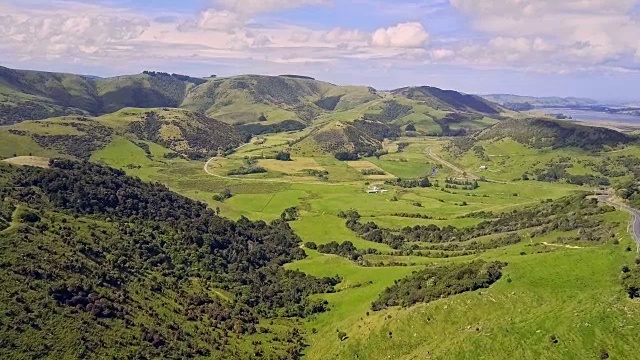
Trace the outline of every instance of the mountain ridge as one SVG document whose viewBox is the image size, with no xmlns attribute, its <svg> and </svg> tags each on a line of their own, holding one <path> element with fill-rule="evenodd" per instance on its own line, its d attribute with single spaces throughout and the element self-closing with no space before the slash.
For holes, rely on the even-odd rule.
<svg viewBox="0 0 640 360">
<path fill-rule="evenodd" d="M 264 75 L 241 75 L 229 77 L 198 78 L 185 75 L 148 71 L 138 74 L 101 78 L 74 74 L 12 69 L 0 66 L 0 125 L 8 125 L 27 120 L 36 120 L 69 115 L 99 116 L 117 111 L 127 107 L 146 108 L 184 108 L 236 125 L 265 122 L 271 124 L 289 120 L 299 121 L 308 125 L 317 119 L 328 116 L 340 116 L 363 115 L 379 107 L 381 101 L 398 99 L 415 109 L 422 107 L 412 113 L 437 113 L 437 118 L 444 117 L 446 113 L 462 111 L 484 116 L 498 116 L 506 110 L 496 104 L 492 104 L 476 96 L 432 87 L 403 88 L 394 90 L 387 94 L 366 86 L 341 86 L 299 75 L 268 76 Z"/>
</svg>

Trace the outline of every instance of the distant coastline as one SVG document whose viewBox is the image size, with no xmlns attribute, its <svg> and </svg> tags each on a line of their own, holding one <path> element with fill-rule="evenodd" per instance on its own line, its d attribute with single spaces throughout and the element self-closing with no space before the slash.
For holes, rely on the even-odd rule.
<svg viewBox="0 0 640 360">
<path fill-rule="evenodd" d="M 631 115 L 627 114 L 615 113 L 586 109 L 566 108 L 538 108 L 524 113 L 533 114 L 537 116 L 544 116 L 555 117 L 560 114 L 571 118 L 566 121 L 571 121 L 578 122 L 584 125 L 594 125 L 612 128 L 623 131 L 631 131 L 640 129 L 640 116 Z"/>
</svg>

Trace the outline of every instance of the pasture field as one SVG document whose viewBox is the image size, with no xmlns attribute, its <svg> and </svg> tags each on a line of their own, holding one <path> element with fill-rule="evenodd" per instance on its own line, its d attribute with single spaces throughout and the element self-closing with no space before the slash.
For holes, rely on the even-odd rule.
<svg viewBox="0 0 640 360">
<path fill-rule="evenodd" d="M 6 128 L 0 127 L 0 158 L 9 158 L 17 156 L 33 156 L 52 157 L 58 155 L 55 151 L 42 148 L 35 140 L 30 137 L 26 137 L 12 133 Z"/>
<path fill-rule="evenodd" d="M 567 245 L 558 241 L 563 237 L 580 235 L 578 231 L 556 231 L 537 237 L 530 237 L 531 229 L 519 231 L 522 242 L 463 256 L 431 257 L 397 253 L 388 245 L 365 240 L 349 229 L 337 213 L 351 209 L 359 211 L 362 223 L 371 221 L 382 227 L 398 230 L 410 226 L 431 224 L 467 228 L 488 220 L 475 214 L 481 211 L 504 213 L 593 189 L 586 186 L 520 180 L 522 173 L 539 164 L 562 157 L 571 157 L 573 174 L 589 173 L 590 169 L 583 162 L 595 156 L 574 150 L 560 150 L 552 153 L 530 149 L 509 141 L 483 143 L 488 162 L 470 152 L 457 159 L 446 152 L 446 140 L 405 138 L 385 145 L 390 154 L 347 163 L 322 154 L 304 155 L 293 152 L 291 163 L 259 158 L 257 164 L 268 170 L 267 174 L 228 177 L 226 172 L 245 163 L 247 157 L 259 157 L 285 149 L 296 134 L 266 135 L 264 144 L 246 146 L 226 158 L 216 158 L 208 168 L 215 176 L 204 173 L 205 162 L 163 158 L 167 149 L 150 144 L 151 156 L 126 138 L 116 138 L 111 145 L 95 153 L 91 159 L 124 169 L 128 173 L 148 180 L 161 182 L 183 195 L 205 202 L 225 216 L 236 219 L 241 216 L 268 221 L 277 219 L 286 208 L 297 207 L 300 215 L 289 224 L 303 242 L 323 243 L 350 241 L 359 250 L 375 249 L 377 254 L 366 255 L 365 260 L 387 264 L 383 267 L 364 267 L 346 258 L 305 248 L 307 258 L 285 266 L 316 276 L 341 276 L 336 293 L 322 295 L 329 303 L 331 311 L 316 315 L 304 322 L 307 339 L 306 359 L 592 359 L 597 359 L 604 351 L 612 358 L 633 358 L 640 329 L 640 304 L 628 298 L 619 281 L 621 265 L 633 263 L 635 253 L 624 250 L 634 244 L 626 229 L 629 218 L 626 213 L 614 212 L 599 217 L 614 226 L 616 243 Z M 502 278 L 491 287 L 405 308 L 394 307 L 374 312 L 370 306 L 385 289 L 396 281 L 430 265 L 468 262 L 477 259 L 506 261 Z M 359 172 L 365 168 L 378 168 L 395 177 L 414 178 L 427 175 L 435 187 L 409 189 L 384 185 L 388 193 L 366 194 L 372 181 Z M 476 190 L 445 188 L 445 179 L 462 174 L 429 156 L 429 149 L 464 171 L 501 182 L 480 182 Z M 328 171 L 327 179 L 299 175 L 309 169 Z M 231 191 L 233 197 L 217 202 L 213 197 L 227 189 Z M 486 174 L 477 170 L 484 164 L 489 164 Z M 342 341 L 336 335 L 339 331 L 348 334 Z M 623 153 L 636 154 L 638 149 L 628 148 Z"/>
<path fill-rule="evenodd" d="M 49 160 L 48 158 L 32 156 L 19 156 L 3 160 L 2 161 L 15 165 L 27 166 L 31 166 L 45 168 L 49 168 Z"/>
<path fill-rule="evenodd" d="M 306 170 L 315 170 L 324 171 L 325 169 L 317 163 L 315 159 L 311 158 L 297 158 L 290 161 L 280 161 L 273 159 L 266 159 L 258 161 L 259 166 L 263 167 L 270 171 L 279 172 L 286 174 L 293 174 L 300 173 Z"/>
<path fill-rule="evenodd" d="M 640 156 L 640 146 L 631 146 L 618 150 L 598 152 L 588 152 L 578 149 L 565 148 L 561 149 L 533 149 L 509 139 L 503 139 L 496 141 L 483 141 L 478 144 L 484 149 L 484 158 L 480 157 L 473 151 L 467 151 L 460 159 L 449 155 L 447 159 L 474 173 L 479 176 L 484 176 L 488 178 L 503 181 L 509 181 L 521 178 L 523 174 L 537 168 L 544 168 L 546 164 L 554 163 L 569 164 L 567 172 L 573 175 L 589 174 L 594 172 L 587 164 L 592 163 L 599 163 L 609 157 L 629 155 Z M 486 166 L 487 170 L 481 170 L 481 166 Z"/>
</svg>

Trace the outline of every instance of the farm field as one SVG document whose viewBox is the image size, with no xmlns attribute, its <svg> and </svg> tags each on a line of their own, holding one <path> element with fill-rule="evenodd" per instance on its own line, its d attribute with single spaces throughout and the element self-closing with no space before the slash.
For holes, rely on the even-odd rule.
<svg viewBox="0 0 640 360">
<path fill-rule="evenodd" d="M 308 338 L 307 359 L 457 359 L 480 358 L 503 359 L 534 359 L 597 358 L 603 350 L 613 358 L 628 358 L 634 354 L 633 342 L 640 328 L 640 304 L 629 300 L 620 285 L 619 277 L 621 265 L 632 263 L 635 253 L 624 250 L 634 243 L 627 232 L 628 214 L 621 212 L 610 213 L 601 217 L 615 229 L 615 243 L 566 245 L 561 240 L 567 236 L 576 236 L 577 231 L 553 232 L 543 236 L 532 237 L 529 230 L 521 231 L 522 242 L 464 256 L 445 251 L 446 257 L 398 253 L 388 245 L 363 239 L 347 227 L 337 213 L 352 209 L 362 215 L 361 222 L 373 222 L 382 227 L 398 230 L 416 225 L 467 228 L 488 220 L 478 215 L 481 211 L 501 214 L 590 190 L 588 186 L 520 180 L 522 173 L 536 164 L 566 155 L 576 159 L 572 172 L 579 174 L 588 170 L 581 162 L 593 156 L 570 150 L 550 154 L 505 141 L 484 144 L 490 162 L 484 162 L 469 152 L 459 159 L 446 151 L 447 140 L 433 138 L 400 140 L 384 145 L 392 151 L 387 155 L 345 164 L 323 154 L 299 156 L 293 151 L 290 163 L 269 159 L 257 160 L 267 173 L 229 177 L 228 171 L 245 163 L 247 157 L 265 153 L 273 154 L 286 148 L 286 135 L 265 136 L 265 144 L 252 144 L 225 158 L 215 159 L 208 169 L 214 176 L 204 172 L 205 161 L 165 160 L 160 155 L 166 150 L 154 148 L 150 157 L 128 145 L 122 140 L 93 155 L 96 161 L 125 169 L 129 174 L 164 183 L 173 190 L 206 203 L 225 216 L 236 219 L 242 216 L 255 220 L 275 220 L 286 208 L 297 207 L 299 216 L 289 224 L 302 241 L 319 245 L 349 241 L 359 250 L 374 249 L 377 253 L 363 257 L 369 262 L 386 264 L 382 267 L 364 267 L 346 258 L 306 248 L 307 258 L 286 266 L 316 276 L 339 276 L 342 280 L 334 294 L 318 295 L 328 301 L 331 311 L 314 316 L 304 323 Z M 464 263 L 479 259 L 507 262 L 502 278 L 492 287 L 406 308 L 394 307 L 374 312 L 370 306 L 386 288 L 415 271 L 434 264 Z M 467 172 L 483 176 L 478 167 L 488 163 L 487 178 L 501 182 L 480 182 L 476 190 L 445 188 L 447 178 L 465 176 L 428 156 L 429 148 Z M 428 176 L 435 187 L 406 189 L 384 184 L 384 179 L 372 180 L 361 174 L 360 169 L 377 167 L 393 177 L 410 178 Z M 389 192 L 376 194 L 365 193 L 375 183 Z M 233 196 L 219 202 L 213 198 L 227 189 Z M 306 170 L 327 171 L 325 179 L 310 175 Z M 337 331 L 346 333 L 348 338 L 341 341 L 336 335 Z M 402 151 L 397 153 L 397 143 L 406 143 Z M 622 151 L 635 154 L 637 149 L 630 147 Z M 133 162 L 141 164 L 140 168 L 128 166 Z"/>
</svg>

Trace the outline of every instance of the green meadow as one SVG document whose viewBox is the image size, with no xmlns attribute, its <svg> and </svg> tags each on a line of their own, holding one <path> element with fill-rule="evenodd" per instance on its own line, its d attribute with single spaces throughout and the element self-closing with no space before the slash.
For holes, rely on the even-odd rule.
<svg viewBox="0 0 640 360">
<path fill-rule="evenodd" d="M 615 225 L 617 242 L 574 247 L 556 243 L 558 238 L 578 233 L 553 232 L 533 239 L 523 230 L 521 243 L 488 250 L 479 254 L 446 258 L 394 254 L 388 245 L 364 240 L 345 226 L 345 220 L 337 216 L 340 211 L 352 209 L 361 213 L 363 222 L 371 221 L 386 228 L 395 229 L 418 225 L 469 227 L 486 220 L 473 215 L 481 210 L 502 213 L 591 189 L 585 186 L 520 180 L 522 174 L 534 167 L 564 157 L 571 158 L 573 174 L 589 173 L 586 161 L 595 159 L 596 155 L 572 149 L 553 151 L 531 149 L 508 140 L 481 143 L 489 160 L 480 158 L 471 151 L 458 157 L 446 151 L 447 140 L 438 138 L 404 138 L 385 145 L 390 154 L 361 160 L 363 164 L 347 164 L 323 153 L 292 152 L 292 163 L 260 159 L 286 149 L 300 134 L 284 133 L 260 136 L 264 143 L 253 143 L 228 156 L 212 159 L 205 173 L 205 161 L 164 158 L 170 150 L 149 142 L 150 155 L 127 137 L 115 137 L 109 145 L 93 154 L 92 160 L 122 169 L 147 181 L 157 181 L 182 194 L 204 202 L 225 216 L 236 219 L 244 216 L 254 220 L 275 220 L 286 208 L 297 207 L 300 215 L 290 225 L 303 242 L 323 243 L 351 241 L 358 250 L 374 249 L 379 252 L 366 258 L 397 266 L 363 267 L 345 258 L 306 249 L 307 258 L 286 266 L 316 276 L 340 276 L 342 280 L 335 293 L 320 296 L 329 302 L 330 311 L 315 316 L 304 322 L 308 346 L 304 355 L 308 359 L 596 359 L 605 350 L 613 359 L 632 359 L 636 354 L 634 342 L 640 334 L 640 304 L 628 299 L 619 281 L 621 265 L 633 263 L 635 253 L 624 250 L 633 243 L 627 231 L 628 215 L 619 211 L 602 218 Z M 462 294 L 407 308 L 395 308 L 374 312 L 370 304 L 395 281 L 429 265 L 471 261 L 476 259 L 499 260 L 508 263 L 500 280 L 490 288 Z M 384 180 L 367 179 L 357 169 L 366 168 L 373 164 L 394 177 L 415 178 L 428 175 L 434 187 L 405 189 L 384 184 Z M 429 149 L 467 173 L 485 177 L 493 182 L 480 181 L 477 190 L 445 189 L 446 178 L 465 176 L 428 155 Z M 248 157 L 255 157 L 268 173 L 229 177 L 228 171 L 243 165 Z M 309 174 L 309 168 L 329 172 L 324 180 Z M 216 201 L 213 197 L 228 189 L 233 196 L 223 201 Z M 365 193 L 375 184 L 388 192 L 376 194 Z M 639 154 L 638 147 L 627 147 L 622 153 Z M 347 339 L 340 340 L 336 335 L 338 331 L 347 333 Z M 486 171 L 479 171 L 480 166 L 488 166 Z"/>
</svg>

